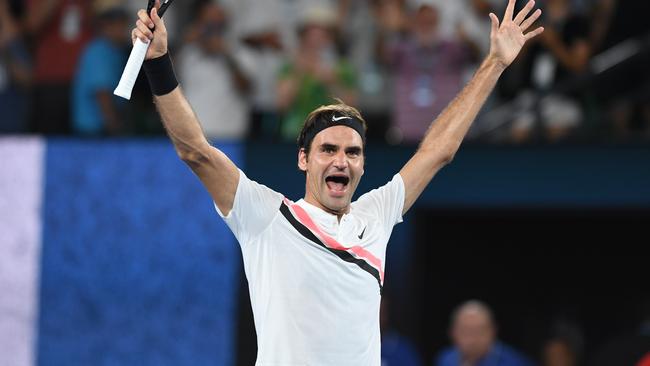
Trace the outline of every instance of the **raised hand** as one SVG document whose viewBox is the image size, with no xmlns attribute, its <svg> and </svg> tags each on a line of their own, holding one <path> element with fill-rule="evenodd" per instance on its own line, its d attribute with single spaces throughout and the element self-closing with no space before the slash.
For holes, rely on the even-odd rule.
<svg viewBox="0 0 650 366">
<path fill-rule="evenodd" d="M 492 57 L 504 67 L 509 66 L 517 56 L 526 42 L 544 31 L 543 27 L 539 27 L 525 34 L 526 30 L 538 19 L 542 12 L 539 8 L 529 16 L 530 12 L 534 7 L 536 1 L 530 0 L 520 12 L 513 18 L 515 4 L 515 0 L 509 0 L 502 22 L 501 23 L 495 14 L 490 13 L 492 24 L 490 39 L 490 53 L 489 57 Z"/>
<path fill-rule="evenodd" d="M 133 43 L 138 38 L 145 43 L 152 42 L 147 51 L 145 58 L 146 60 L 159 57 L 167 53 L 168 42 L 167 39 L 167 31 L 164 22 L 158 14 L 161 5 L 159 0 L 157 0 L 150 14 L 147 14 L 146 10 L 142 9 L 138 11 L 138 19 L 136 22 L 136 26 L 132 31 L 131 35 Z"/>
</svg>

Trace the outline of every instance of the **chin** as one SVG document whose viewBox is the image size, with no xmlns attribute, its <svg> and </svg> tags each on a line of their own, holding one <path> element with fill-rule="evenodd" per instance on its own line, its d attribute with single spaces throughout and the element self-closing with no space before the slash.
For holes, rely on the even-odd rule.
<svg viewBox="0 0 650 366">
<path fill-rule="evenodd" d="M 345 210 L 349 207 L 350 203 L 350 200 L 346 197 L 342 197 L 340 198 L 331 198 L 327 203 L 326 208 L 327 208 L 331 211 L 336 212 L 340 212 Z"/>
</svg>

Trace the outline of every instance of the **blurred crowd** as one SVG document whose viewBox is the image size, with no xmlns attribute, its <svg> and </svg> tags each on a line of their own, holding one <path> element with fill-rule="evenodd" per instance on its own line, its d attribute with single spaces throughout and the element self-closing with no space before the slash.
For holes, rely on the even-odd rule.
<svg viewBox="0 0 650 366">
<path fill-rule="evenodd" d="M 548 328 L 540 338 L 540 342 L 535 347 L 534 353 L 529 354 L 500 340 L 498 336 L 498 325 L 492 310 L 487 303 L 477 300 L 468 300 L 458 305 L 451 313 L 449 331 L 450 346 L 436 352 L 433 362 L 425 362 L 414 343 L 391 327 L 388 321 L 388 304 L 385 297 L 382 300 L 381 317 L 382 339 L 382 366 L 418 366 L 422 365 L 447 366 L 577 366 L 585 365 L 600 366 L 650 366 L 650 302 L 643 304 L 637 317 L 638 321 L 628 332 L 606 340 L 596 348 L 592 346 L 589 353 L 583 331 L 576 321 L 565 316 L 560 316 L 550 322 Z"/>
<path fill-rule="evenodd" d="M 370 125 L 369 138 L 396 144 L 418 143 L 432 121 L 463 87 L 489 50 L 490 12 L 503 13 L 506 0 L 194 0 L 173 5 L 165 16 L 177 76 L 208 137 L 216 139 L 258 139 L 278 141 L 294 141 L 306 114 L 317 106 L 331 103 L 336 97 L 361 109 Z M 524 49 L 518 60 L 508 69 L 467 137 L 475 141 L 509 143 L 580 141 L 650 141 L 650 74 L 645 67 L 648 63 L 648 30 L 643 1 L 594 0 L 538 0 L 537 5 L 545 11 L 540 22 L 547 31 Z M 138 9 L 146 6 L 145 0 L 0 0 L 0 133 L 33 133 L 50 135 L 115 136 L 163 134 L 146 81 L 141 74 L 130 103 L 112 95 L 130 51 L 130 34 Z"/>
</svg>

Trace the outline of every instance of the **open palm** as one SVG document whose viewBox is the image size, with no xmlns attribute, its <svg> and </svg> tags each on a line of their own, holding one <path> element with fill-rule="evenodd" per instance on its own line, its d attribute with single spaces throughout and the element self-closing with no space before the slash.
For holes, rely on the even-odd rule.
<svg viewBox="0 0 650 366">
<path fill-rule="evenodd" d="M 535 4 L 534 0 L 530 0 L 522 10 L 513 18 L 515 4 L 515 0 L 509 0 L 502 22 L 500 22 L 495 14 L 491 13 L 490 16 L 492 22 L 490 54 L 505 67 L 511 64 L 517 56 L 526 42 L 536 36 L 543 32 L 543 28 L 539 27 L 532 31 L 525 34 L 523 33 L 538 19 L 541 14 L 541 10 L 537 9 L 532 15 L 528 16 Z"/>
</svg>

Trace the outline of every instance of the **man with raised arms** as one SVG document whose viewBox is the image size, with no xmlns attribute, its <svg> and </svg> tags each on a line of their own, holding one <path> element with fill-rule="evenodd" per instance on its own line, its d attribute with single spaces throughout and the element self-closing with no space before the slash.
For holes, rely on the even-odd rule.
<svg viewBox="0 0 650 366">
<path fill-rule="evenodd" d="M 247 178 L 224 153 L 209 144 L 197 119 L 176 80 L 168 53 L 166 28 L 155 7 L 150 14 L 141 9 L 131 38 L 151 42 L 144 65 L 159 113 L 178 154 L 200 179 L 213 199 L 216 208 L 240 243 L 248 282 L 258 341 L 257 365 L 380 365 L 379 309 L 384 276 L 385 251 L 393 226 L 399 222 L 438 171 L 453 158 L 471 124 L 504 70 L 517 56 L 525 42 L 541 33 L 543 28 L 527 31 L 541 14 L 541 10 L 532 11 L 535 3 L 531 0 L 518 14 L 514 12 L 515 0 L 509 0 L 502 21 L 492 14 L 491 45 L 489 53 L 470 82 L 431 125 L 415 154 L 388 183 L 363 195 L 356 202 L 350 202 L 364 171 L 366 122 L 357 110 L 342 103 L 320 107 L 307 116 L 298 140 L 297 165 L 305 174 L 305 194 L 303 199 L 293 202 L 276 192 Z"/>
</svg>

